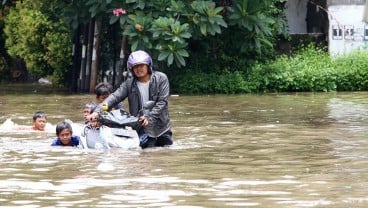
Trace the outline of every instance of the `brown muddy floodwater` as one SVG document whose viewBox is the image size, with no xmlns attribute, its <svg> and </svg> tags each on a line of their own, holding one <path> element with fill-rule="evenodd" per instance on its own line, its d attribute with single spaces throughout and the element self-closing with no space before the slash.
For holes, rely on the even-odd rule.
<svg viewBox="0 0 368 208">
<path fill-rule="evenodd" d="M 273 94 L 256 95 L 172 96 L 169 105 L 173 128 L 175 143 L 172 147 L 146 150 L 125 150 L 113 149 L 109 152 L 87 151 L 76 148 L 57 148 L 49 146 L 55 137 L 54 131 L 43 133 L 12 131 L 8 128 L 17 125 L 31 125 L 33 112 L 40 110 L 47 112 L 49 124 L 53 128 L 58 121 L 68 119 L 77 124 L 83 124 L 82 106 L 95 98 L 90 94 L 69 94 L 57 92 L 50 89 L 45 92 L 28 85 L 26 89 L 1 88 L 0 95 L 0 146 L 0 207 L 102 207 L 258 207 L 262 208 L 305 207 L 368 207 L 368 92 Z"/>
</svg>

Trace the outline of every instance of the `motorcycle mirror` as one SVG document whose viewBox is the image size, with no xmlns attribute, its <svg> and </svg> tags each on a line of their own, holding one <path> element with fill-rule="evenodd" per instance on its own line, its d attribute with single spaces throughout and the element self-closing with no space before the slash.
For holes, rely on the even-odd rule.
<svg viewBox="0 0 368 208">
<path fill-rule="evenodd" d="M 143 106 L 144 109 L 149 109 L 150 111 L 153 107 L 155 103 L 154 101 L 147 101 Z"/>
</svg>

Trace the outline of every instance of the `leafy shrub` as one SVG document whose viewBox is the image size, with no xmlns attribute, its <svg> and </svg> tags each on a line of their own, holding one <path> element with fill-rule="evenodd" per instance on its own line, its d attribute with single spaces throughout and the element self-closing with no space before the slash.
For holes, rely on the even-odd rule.
<svg viewBox="0 0 368 208">
<path fill-rule="evenodd" d="M 293 56 L 282 55 L 276 59 L 264 64 L 260 64 L 254 65 L 252 72 L 248 78 L 250 80 L 259 80 L 257 86 L 253 88 L 259 92 L 279 92 L 302 91 L 336 91 L 336 76 L 334 66 L 327 52 L 323 49 L 317 47 L 313 45 L 310 45 L 302 49 Z"/>
<path fill-rule="evenodd" d="M 334 60 L 335 67 L 337 80 L 336 82 L 338 91 L 347 91 L 364 90 L 368 90 L 368 51 L 361 50 L 357 50 L 347 55 L 344 55 L 337 57 Z"/>
<path fill-rule="evenodd" d="M 210 71 L 208 67 L 204 71 L 196 70 L 190 70 L 176 76 L 172 81 L 178 93 L 193 94 L 219 93 L 223 94 L 242 93 L 285 92 L 317 92 L 340 91 L 351 91 L 368 90 L 368 51 L 355 51 L 347 55 L 331 58 L 326 50 L 311 44 L 291 56 L 282 55 L 275 59 L 264 63 L 255 63 L 251 68 L 245 67 L 243 70 L 239 69 L 232 71 L 226 69 L 233 69 L 240 66 L 235 63 L 230 64 L 224 70 Z M 219 67 L 211 64 L 211 68 L 219 69 Z"/>
<path fill-rule="evenodd" d="M 245 93 L 250 92 L 242 74 L 239 72 L 229 73 L 231 72 L 225 72 L 221 74 L 213 73 L 203 73 L 205 72 L 192 73 L 189 71 L 186 73 L 181 75 L 179 80 L 177 80 L 177 89 L 180 93 L 189 94 L 226 94 Z"/>
<path fill-rule="evenodd" d="M 68 26 L 62 18 L 56 20 L 51 18 L 46 14 L 36 9 L 33 9 L 26 6 L 28 1 L 25 1 L 23 6 L 22 2 L 17 2 L 16 8 L 12 8 L 7 16 L 5 28 L 4 30 L 7 37 L 6 42 L 6 46 L 10 55 L 14 57 L 21 58 L 25 61 L 28 69 L 33 74 L 39 76 L 46 76 L 52 74 L 58 74 L 63 77 L 53 77 L 54 83 L 58 85 L 65 85 L 65 75 L 71 63 L 71 35 Z"/>
</svg>

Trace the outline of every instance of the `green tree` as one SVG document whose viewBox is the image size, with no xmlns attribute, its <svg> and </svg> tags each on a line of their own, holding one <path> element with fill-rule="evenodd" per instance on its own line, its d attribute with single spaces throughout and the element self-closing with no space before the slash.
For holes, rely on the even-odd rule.
<svg viewBox="0 0 368 208">
<path fill-rule="evenodd" d="M 41 75 L 48 75 L 53 74 L 60 78 L 68 73 L 67 69 L 70 64 L 71 33 L 79 34 L 74 31 L 94 20 L 100 29 L 97 34 L 107 34 L 105 30 L 110 29 L 109 25 L 120 25 L 120 38 L 121 52 L 120 57 L 125 57 L 131 51 L 142 49 L 148 51 L 162 68 L 172 68 L 177 69 L 187 65 L 189 60 L 191 70 L 195 65 L 194 60 L 199 59 L 203 64 L 197 64 L 198 67 L 209 67 L 205 60 L 211 61 L 212 65 L 219 70 L 234 71 L 239 69 L 229 69 L 227 65 L 235 60 L 256 60 L 270 52 L 278 35 L 282 34 L 286 30 L 280 29 L 285 25 L 281 16 L 282 10 L 275 5 L 286 2 L 286 0 L 260 0 L 206 1 L 199 0 L 191 1 L 159 0 L 155 1 L 137 0 L 82 0 L 78 1 L 68 0 L 60 1 L 32 0 L 24 0 L 23 3 L 18 2 L 16 7 L 6 23 L 7 45 L 12 55 L 24 58 L 31 71 Z M 106 44 L 106 37 L 112 37 L 101 35 L 101 42 L 104 47 L 115 47 L 114 44 Z M 120 59 L 120 68 L 126 64 Z M 97 57 L 110 57 L 102 55 L 96 53 Z M 102 60 L 99 65 L 103 64 L 107 60 Z M 104 48 L 103 52 L 110 52 Z M 27 26 L 21 29 L 21 25 Z M 70 28 L 65 25 L 66 21 Z M 60 52 L 55 54 L 55 50 Z M 97 72 L 102 70 L 97 68 Z"/>
<path fill-rule="evenodd" d="M 0 3 L 0 81 L 6 80 L 11 78 L 10 73 L 11 75 L 11 70 L 9 66 L 11 65 L 11 59 L 5 48 L 5 41 L 6 37 L 4 33 L 2 31 L 4 30 L 5 24 L 5 19 L 8 14 L 9 10 L 9 8 L 13 6 L 15 4 L 14 2 L 9 0 L 10 1 L 3 0 L 1 5 Z"/>
<path fill-rule="evenodd" d="M 65 76 L 71 63 L 71 40 L 69 28 L 64 19 L 52 15 L 42 10 L 47 7 L 50 12 L 52 11 L 53 2 L 49 1 L 47 5 L 45 2 L 39 1 L 26 0 L 22 2 L 17 2 L 16 7 L 11 9 L 7 17 L 4 31 L 7 37 L 6 42 L 6 46 L 9 54 L 15 57 L 22 58 L 26 63 L 28 70 L 36 76 L 44 76 L 53 75 L 55 83 L 56 84 L 64 85 L 67 80 Z"/>
<path fill-rule="evenodd" d="M 228 26 L 221 15 L 222 7 L 217 7 L 213 1 L 177 1 L 171 0 L 149 1 L 137 0 L 115 1 L 108 0 L 102 1 L 93 1 L 91 0 L 86 2 L 86 6 L 90 8 L 87 10 L 91 13 L 91 17 L 97 17 L 108 13 L 110 16 L 110 25 L 119 22 L 123 35 L 127 35 L 131 51 L 141 49 L 149 51 L 161 61 L 165 61 L 169 65 L 175 63 L 178 67 L 186 65 L 185 58 L 190 56 L 187 49 L 189 38 L 199 38 L 202 36 L 213 35 L 221 33 L 221 29 Z M 127 15 L 116 16 L 111 12 L 117 8 L 123 8 Z"/>
</svg>

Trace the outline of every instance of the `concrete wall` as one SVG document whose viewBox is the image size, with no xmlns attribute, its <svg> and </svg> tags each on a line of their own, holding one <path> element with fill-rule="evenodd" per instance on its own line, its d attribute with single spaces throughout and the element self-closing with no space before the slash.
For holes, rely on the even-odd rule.
<svg viewBox="0 0 368 208">
<path fill-rule="evenodd" d="M 328 33 L 328 45 L 330 54 L 334 56 L 340 54 L 348 53 L 357 49 L 364 49 L 368 48 L 368 23 L 363 22 L 363 16 L 366 0 L 327 0 L 327 5 L 328 17 L 315 17 L 315 19 L 309 18 L 309 24 L 318 26 L 318 19 L 324 19 L 328 22 L 321 31 L 323 33 L 327 35 Z M 308 31 L 307 22 L 308 0 L 288 0 L 285 6 L 285 12 L 289 27 L 289 34 L 305 34 L 309 32 L 316 32 L 313 30 Z M 327 11 L 322 11 L 326 16 Z"/>
<path fill-rule="evenodd" d="M 289 0 L 285 5 L 285 14 L 288 22 L 289 28 L 289 33 L 292 34 L 303 34 L 307 33 L 307 25 L 306 21 L 307 9 L 307 4 L 308 0 Z"/>
<path fill-rule="evenodd" d="M 331 55 L 335 55 L 347 53 L 353 50 L 358 49 L 363 49 L 367 48 L 368 34 L 368 26 L 363 20 L 364 5 L 348 4 L 341 5 L 335 4 L 331 4 L 328 6 L 329 16 L 329 51 Z"/>
</svg>

